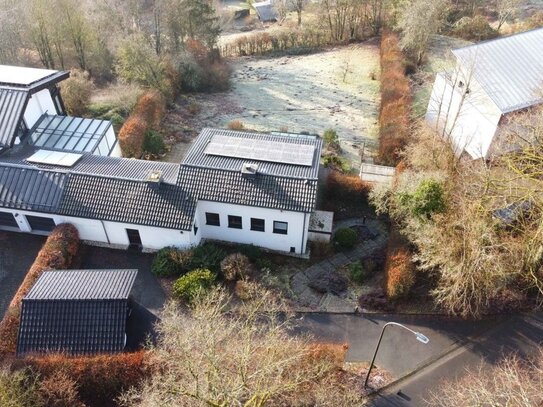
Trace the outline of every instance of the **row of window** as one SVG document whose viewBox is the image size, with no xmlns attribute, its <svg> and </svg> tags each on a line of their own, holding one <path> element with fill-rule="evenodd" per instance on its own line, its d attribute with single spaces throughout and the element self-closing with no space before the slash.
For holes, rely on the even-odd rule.
<svg viewBox="0 0 543 407">
<path fill-rule="evenodd" d="M 53 230 L 56 225 L 53 219 L 45 217 L 26 215 L 25 217 L 29 225 L 32 230 L 48 232 Z M 8 227 L 19 228 L 19 226 L 13 214 L 8 212 L 0 212 L 0 226 Z"/>
<path fill-rule="evenodd" d="M 250 218 L 250 230 L 254 231 L 265 232 L 265 220 L 258 218 Z M 228 227 L 236 229 L 243 229 L 243 224 L 242 217 L 238 216 L 228 215 Z M 273 221 L 273 233 L 278 234 L 288 234 L 288 223 L 280 221 Z M 218 213 L 214 213 L 206 212 L 206 224 L 213 226 L 220 226 L 220 217 Z"/>
</svg>

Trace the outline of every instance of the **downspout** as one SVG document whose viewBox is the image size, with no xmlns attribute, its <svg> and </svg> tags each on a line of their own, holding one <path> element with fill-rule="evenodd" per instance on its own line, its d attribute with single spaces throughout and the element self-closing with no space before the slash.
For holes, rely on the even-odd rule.
<svg viewBox="0 0 543 407">
<path fill-rule="evenodd" d="M 305 237 L 306 218 L 307 215 L 308 214 L 304 213 L 304 220 L 302 236 L 301 253 L 299 254 L 304 254 L 303 252 Z"/>
<path fill-rule="evenodd" d="M 103 220 L 100 220 L 101 223 L 105 234 L 106 236 L 107 241 L 108 245 L 111 245 L 111 243 L 105 227 Z"/>
</svg>

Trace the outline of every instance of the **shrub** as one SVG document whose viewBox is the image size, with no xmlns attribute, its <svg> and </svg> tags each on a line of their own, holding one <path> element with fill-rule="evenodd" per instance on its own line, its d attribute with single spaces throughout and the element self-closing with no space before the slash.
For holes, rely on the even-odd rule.
<svg viewBox="0 0 543 407">
<path fill-rule="evenodd" d="M 85 405 L 79 400 L 78 385 L 74 378 L 69 376 L 65 371 L 59 371 L 54 372 L 51 376 L 43 378 L 39 383 L 38 388 L 38 392 L 45 406 L 50 407 L 85 407 Z"/>
<path fill-rule="evenodd" d="M 256 298 L 258 294 L 259 287 L 257 283 L 246 280 L 237 280 L 235 287 L 235 293 L 238 298 L 244 301 L 248 301 Z"/>
<path fill-rule="evenodd" d="M 347 250 L 353 248 L 357 242 L 358 238 L 356 231 L 350 228 L 346 227 L 347 228 L 341 228 L 337 230 L 334 236 L 334 244 L 341 250 Z"/>
<path fill-rule="evenodd" d="M 7 407 L 31 407 L 44 405 L 40 399 L 37 390 L 37 381 L 35 376 L 31 375 L 31 372 L 27 371 L 17 371 L 11 372 L 8 367 L 0 367 L 0 406 Z"/>
<path fill-rule="evenodd" d="M 173 286 L 174 295 L 190 303 L 197 296 L 211 288 L 215 280 L 215 274 L 211 271 L 207 269 L 195 269 L 176 280 Z"/>
<path fill-rule="evenodd" d="M 323 163 L 324 167 L 333 169 L 342 173 L 348 173 L 350 170 L 350 166 L 349 162 L 345 159 L 339 156 L 334 153 L 326 153 L 323 157 Z"/>
<path fill-rule="evenodd" d="M 152 264 L 151 269 L 153 274 L 160 277 L 171 276 L 178 276 L 189 271 L 191 267 L 192 255 L 192 250 L 180 250 L 174 247 L 165 247 L 157 252 Z"/>
<path fill-rule="evenodd" d="M 236 280 L 242 278 L 246 276 L 251 266 L 251 264 L 247 256 L 240 253 L 236 253 L 229 255 L 221 261 L 220 265 L 222 273 L 225 279 L 231 281 Z"/>
<path fill-rule="evenodd" d="M 326 146 L 335 151 L 338 152 L 340 151 L 340 144 L 338 135 L 336 131 L 332 129 L 327 129 L 323 134 L 323 139 Z"/>
<path fill-rule="evenodd" d="M 414 215 L 423 217 L 430 218 L 432 214 L 444 212 L 446 207 L 445 191 L 441 183 L 432 179 L 426 179 L 421 182 L 412 194 L 406 192 L 399 194 L 398 199 L 399 203 L 402 205 Z"/>
<path fill-rule="evenodd" d="M 89 77 L 89 73 L 84 71 L 73 69 L 70 73 L 70 77 L 60 83 L 61 94 L 67 113 L 72 116 L 83 116 L 87 111 L 93 87 L 93 84 Z"/>
<path fill-rule="evenodd" d="M 361 262 L 354 262 L 349 265 L 349 272 L 351 280 L 356 283 L 361 284 L 362 284 L 367 277 L 367 274 L 362 265 Z"/>
<path fill-rule="evenodd" d="M 216 274 L 220 273 L 220 266 L 221 262 L 227 255 L 225 251 L 217 246 L 211 243 L 204 243 L 203 245 L 199 245 L 193 250 L 193 254 L 192 259 L 190 263 L 192 269 L 201 268 L 210 270 Z"/>
<path fill-rule="evenodd" d="M 478 15 L 474 17 L 464 17 L 457 21 L 453 30 L 454 35 L 469 41 L 473 41 L 477 42 L 498 37 L 498 31 L 491 27 L 487 20 L 482 15 Z"/>
<path fill-rule="evenodd" d="M 524 22 L 523 27 L 526 30 L 530 30 L 538 28 L 543 27 L 543 11 L 538 11 L 535 13 L 529 18 Z"/>
<path fill-rule="evenodd" d="M 274 270 L 276 266 L 275 265 L 270 259 L 266 258 L 260 258 L 256 260 L 255 264 L 258 269 L 262 271 L 264 270 L 268 270 L 272 271 Z"/>
<path fill-rule="evenodd" d="M 163 135 L 155 131 L 147 131 L 145 134 L 143 144 L 143 149 L 144 151 L 153 155 L 158 155 L 163 153 L 165 149 L 165 145 Z"/>
<path fill-rule="evenodd" d="M 331 171 L 327 177 L 325 185 L 325 196 L 328 201 L 332 201 L 341 202 L 342 204 L 355 205 L 359 204 L 362 201 L 366 200 L 371 187 L 370 184 L 363 181 L 357 176 L 346 175 L 336 171 Z"/>
<path fill-rule="evenodd" d="M 15 353 L 17 336 L 18 332 L 22 300 L 30 290 L 43 271 L 53 269 L 66 269 L 71 266 L 77 255 L 79 248 L 79 235 L 77 230 L 72 224 L 60 224 L 53 230 L 41 249 L 12 300 L 6 313 L 0 324 L 0 359 L 5 355 Z"/>
<path fill-rule="evenodd" d="M 395 300 L 404 297 L 408 295 L 415 282 L 415 269 L 411 259 L 411 254 L 405 242 L 398 232 L 393 231 L 390 236 L 387 251 L 387 255 L 385 267 L 386 273 L 386 292 L 389 299 Z"/>
<path fill-rule="evenodd" d="M 240 131 L 245 129 L 244 123 L 239 120 L 233 120 L 229 122 L 227 126 L 229 130 L 235 130 Z"/>
<path fill-rule="evenodd" d="M 77 383 L 78 399 L 86 405 L 91 406 L 108 406 L 115 405 L 111 402 L 117 399 L 121 393 L 133 386 L 138 386 L 144 378 L 149 376 L 153 371 L 153 366 L 148 363 L 147 353 L 143 351 L 138 352 L 76 357 L 67 357 L 66 355 L 52 354 L 36 357 L 29 357 L 17 361 L 18 365 L 29 368 L 38 374 L 42 380 L 54 381 L 60 377 L 64 377 L 65 383 L 55 383 L 59 387 L 55 389 L 55 384 L 51 382 L 48 390 L 42 387 L 41 391 L 47 390 L 52 397 L 54 393 L 62 393 L 68 396 L 70 391 L 70 382 Z M 79 405 L 73 403 L 70 407 Z"/>
<path fill-rule="evenodd" d="M 239 252 L 240 253 L 248 257 L 248 258 L 251 262 L 255 262 L 256 261 L 262 257 L 262 249 L 259 247 L 252 244 L 242 244 L 244 245 L 239 245 L 237 248 Z"/>
<path fill-rule="evenodd" d="M 129 157 L 140 158 L 143 152 L 143 144 L 147 127 L 145 122 L 140 116 L 130 116 L 121 129 L 118 135 L 118 140 L 124 157 Z"/>
<path fill-rule="evenodd" d="M 139 99 L 133 111 L 119 132 L 118 138 L 124 157 L 132 157 L 139 158 L 143 153 L 147 133 L 151 130 L 158 130 L 161 121 L 165 112 L 165 102 L 163 97 L 158 92 L 150 91 L 142 95 Z"/>
</svg>

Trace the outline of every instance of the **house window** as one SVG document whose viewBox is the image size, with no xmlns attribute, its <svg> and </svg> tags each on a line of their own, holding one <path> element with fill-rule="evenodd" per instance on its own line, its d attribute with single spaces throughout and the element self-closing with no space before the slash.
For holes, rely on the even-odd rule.
<svg viewBox="0 0 543 407">
<path fill-rule="evenodd" d="M 228 227 L 231 228 L 242 229 L 242 217 L 229 215 L 228 218 Z"/>
<path fill-rule="evenodd" d="M 288 232 L 288 223 L 286 222 L 274 221 L 273 226 L 273 233 L 278 234 L 282 234 L 286 235 Z"/>
<path fill-rule="evenodd" d="M 195 224 L 194 226 L 194 235 L 197 235 L 198 229 L 198 228 Z"/>
<path fill-rule="evenodd" d="M 8 212 L 0 212 L 0 226 L 18 228 L 18 225 L 16 220 L 13 214 Z"/>
<path fill-rule="evenodd" d="M 259 231 L 264 232 L 265 230 L 265 219 L 251 218 L 251 230 L 254 231 Z"/>
<path fill-rule="evenodd" d="M 295 247 L 290 247 L 290 253 L 295 253 L 296 250 Z"/>
<path fill-rule="evenodd" d="M 206 224 L 209 225 L 216 226 L 220 226 L 220 221 L 219 214 L 215 213 L 210 213 L 206 212 Z"/>
<path fill-rule="evenodd" d="M 53 219 L 51 218 L 36 216 L 26 215 L 26 218 L 32 230 L 49 232 L 53 230 L 56 225 Z"/>
</svg>

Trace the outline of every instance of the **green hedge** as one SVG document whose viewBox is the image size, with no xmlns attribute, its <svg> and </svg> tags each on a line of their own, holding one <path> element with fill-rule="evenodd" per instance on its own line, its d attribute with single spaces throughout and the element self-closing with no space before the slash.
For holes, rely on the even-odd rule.
<svg viewBox="0 0 543 407">
<path fill-rule="evenodd" d="M 196 269 L 179 278 L 173 285 L 173 291 L 175 296 L 188 302 L 191 302 L 197 295 L 210 289 L 215 281 L 216 275 L 211 271 L 207 269 Z"/>
</svg>

